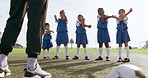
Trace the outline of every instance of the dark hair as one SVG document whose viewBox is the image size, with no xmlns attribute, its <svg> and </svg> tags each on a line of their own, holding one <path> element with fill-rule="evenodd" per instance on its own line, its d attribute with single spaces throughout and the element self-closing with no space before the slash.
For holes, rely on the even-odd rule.
<svg viewBox="0 0 148 78">
<path fill-rule="evenodd" d="M 47 25 L 49 25 L 49 23 L 45 23 L 45 27 Z"/>
<path fill-rule="evenodd" d="M 61 14 L 65 11 L 63 10 L 61 10 L 60 13 Z"/>
<path fill-rule="evenodd" d="M 98 8 L 98 12 L 101 10 L 103 10 L 103 8 Z"/>
<path fill-rule="evenodd" d="M 78 17 L 82 16 L 82 14 L 79 14 Z"/>
<path fill-rule="evenodd" d="M 119 12 L 121 11 L 125 12 L 125 10 L 124 9 L 120 9 Z"/>
</svg>

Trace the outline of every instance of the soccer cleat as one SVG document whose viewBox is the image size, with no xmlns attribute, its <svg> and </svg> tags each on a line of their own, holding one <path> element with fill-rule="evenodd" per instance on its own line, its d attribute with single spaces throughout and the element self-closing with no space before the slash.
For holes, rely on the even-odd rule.
<svg viewBox="0 0 148 78">
<path fill-rule="evenodd" d="M 104 59 L 100 56 L 96 59 L 94 60 L 102 60 Z"/>
<path fill-rule="evenodd" d="M 80 57 L 76 56 L 72 59 L 75 60 L 80 59 L 78 58 Z"/>
<path fill-rule="evenodd" d="M 108 57 L 106 57 L 106 61 L 110 61 L 110 58 Z"/>
<path fill-rule="evenodd" d="M 0 67 L 0 78 L 2 77 L 11 75 L 11 72 L 9 68 L 8 69 L 9 66 L 7 64 L 7 66 L 3 68 L 4 67 Z"/>
<path fill-rule="evenodd" d="M 122 62 L 122 58 L 118 58 L 120 59 L 116 62 Z"/>
<path fill-rule="evenodd" d="M 31 70 L 28 69 L 30 68 L 25 68 L 24 71 L 25 71 L 24 78 L 51 78 L 51 74 L 41 69 L 41 68 L 37 62 L 35 70 L 31 71 Z"/>
<path fill-rule="evenodd" d="M 87 57 L 86 55 L 85 60 L 89 60 L 88 55 Z"/>
<path fill-rule="evenodd" d="M 66 56 L 66 60 L 69 60 L 69 56 Z"/>
<path fill-rule="evenodd" d="M 121 62 L 130 62 L 130 59 L 128 58 L 123 58 L 125 59 Z"/>
<path fill-rule="evenodd" d="M 58 59 L 58 58 L 57 54 L 54 58 L 51 59 Z"/>
</svg>

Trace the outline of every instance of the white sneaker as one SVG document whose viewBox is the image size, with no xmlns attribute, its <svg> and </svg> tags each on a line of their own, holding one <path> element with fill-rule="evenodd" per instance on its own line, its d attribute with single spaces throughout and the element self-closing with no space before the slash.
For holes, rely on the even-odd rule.
<svg viewBox="0 0 148 78">
<path fill-rule="evenodd" d="M 8 65 L 7 66 L 3 68 L 4 67 L 0 67 L 0 77 L 8 76 L 11 75 L 11 72 Z"/>
<path fill-rule="evenodd" d="M 37 62 L 36 67 L 37 68 L 33 71 L 30 71 L 27 67 L 25 70 L 24 78 L 51 78 L 51 74 L 41 69 L 41 68 Z"/>
</svg>

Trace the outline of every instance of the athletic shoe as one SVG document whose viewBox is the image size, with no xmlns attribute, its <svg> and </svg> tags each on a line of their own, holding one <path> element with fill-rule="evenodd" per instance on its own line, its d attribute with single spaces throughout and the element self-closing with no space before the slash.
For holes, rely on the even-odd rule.
<svg viewBox="0 0 148 78">
<path fill-rule="evenodd" d="M 54 58 L 51 59 L 58 59 L 58 58 L 57 54 Z"/>
<path fill-rule="evenodd" d="M 100 56 L 96 59 L 94 60 L 102 60 L 104 59 Z"/>
<path fill-rule="evenodd" d="M 116 62 L 122 62 L 122 58 L 118 58 L 120 59 Z"/>
<path fill-rule="evenodd" d="M 128 58 L 123 58 L 125 59 L 121 62 L 130 62 L 130 59 Z"/>
<path fill-rule="evenodd" d="M 78 58 L 80 57 L 76 56 L 72 59 L 75 60 L 80 59 Z"/>
<path fill-rule="evenodd" d="M 41 69 L 41 68 L 37 62 L 35 70 L 31 71 L 31 70 L 28 69 L 30 68 L 25 68 L 24 71 L 25 71 L 24 78 L 51 78 L 51 74 Z"/>
<path fill-rule="evenodd" d="M 110 61 L 110 58 L 108 57 L 106 57 L 106 61 Z"/>
<path fill-rule="evenodd" d="M 69 60 L 69 56 L 66 56 L 66 60 Z"/>
<path fill-rule="evenodd" d="M 88 55 L 87 57 L 86 55 L 85 60 L 89 60 Z"/>
<path fill-rule="evenodd" d="M 11 72 L 8 65 L 7 66 L 3 68 L 4 67 L 0 67 L 0 78 L 2 77 L 11 75 Z"/>
</svg>

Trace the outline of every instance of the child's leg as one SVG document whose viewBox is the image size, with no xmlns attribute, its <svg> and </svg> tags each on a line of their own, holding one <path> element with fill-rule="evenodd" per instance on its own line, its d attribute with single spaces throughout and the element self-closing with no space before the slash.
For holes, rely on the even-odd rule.
<svg viewBox="0 0 148 78">
<path fill-rule="evenodd" d="M 130 58 L 129 55 L 129 49 L 128 42 L 123 43 L 125 44 L 126 54 L 126 58 L 130 59 L 128 58 Z"/>
<path fill-rule="evenodd" d="M 50 49 L 48 47 L 47 52 L 47 56 L 50 56 Z"/>
<path fill-rule="evenodd" d="M 76 55 L 78 58 L 79 54 L 80 46 L 79 44 L 77 46 Z"/>
<path fill-rule="evenodd" d="M 43 58 L 46 58 L 46 53 L 44 48 L 43 51 Z"/>
<path fill-rule="evenodd" d="M 83 44 L 84 51 L 85 59 L 85 60 L 89 60 L 86 47 L 86 44 Z"/>
<path fill-rule="evenodd" d="M 107 56 L 105 57 L 110 57 L 110 48 L 109 43 L 105 43 L 106 48 L 106 52 Z"/>
<path fill-rule="evenodd" d="M 102 57 L 102 52 L 103 48 L 101 47 L 103 47 L 103 43 L 99 43 L 99 56 Z"/>
<path fill-rule="evenodd" d="M 56 51 L 56 56 L 59 56 L 59 49 L 61 44 L 57 44 Z"/>
<path fill-rule="evenodd" d="M 88 56 L 87 53 L 86 44 L 83 44 L 84 52 L 85 57 Z"/>
<path fill-rule="evenodd" d="M 119 54 L 119 58 L 122 58 L 122 44 L 119 44 L 118 52 Z"/>
<path fill-rule="evenodd" d="M 69 56 L 68 49 L 68 48 L 67 44 L 64 44 L 66 55 L 67 56 Z"/>
</svg>

